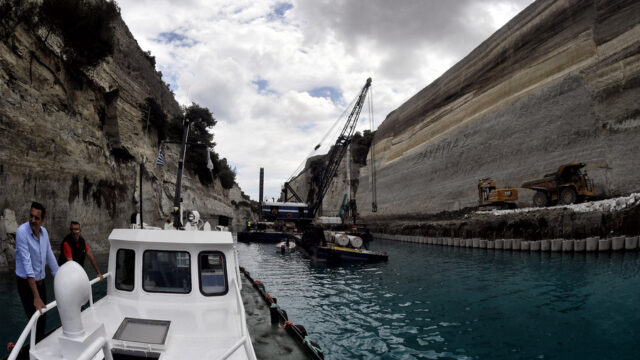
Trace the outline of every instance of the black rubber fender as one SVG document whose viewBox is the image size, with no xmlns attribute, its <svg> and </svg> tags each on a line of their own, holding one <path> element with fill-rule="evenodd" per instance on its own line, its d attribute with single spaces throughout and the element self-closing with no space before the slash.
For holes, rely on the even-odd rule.
<svg viewBox="0 0 640 360">
<path fill-rule="evenodd" d="M 308 335 L 306 329 L 303 325 L 296 324 L 294 328 L 294 329 L 298 329 L 296 331 L 299 333 L 302 338 L 304 338 Z"/>
</svg>

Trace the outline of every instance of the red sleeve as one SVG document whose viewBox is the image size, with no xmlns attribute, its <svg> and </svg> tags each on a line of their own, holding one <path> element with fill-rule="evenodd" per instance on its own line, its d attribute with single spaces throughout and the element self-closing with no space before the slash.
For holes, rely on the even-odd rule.
<svg viewBox="0 0 640 360">
<path fill-rule="evenodd" d="M 68 244 L 68 243 L 65 242 L 63 245 L 63 252 L 66 259 L 72 258 L 72 252 Z"/>
<path fill-rule="evenodd" d="M 85 248 L 86 252 L 90 252 L 90 250 L 88 245 L 89 244 L 85 242 Z"/>
</svg>

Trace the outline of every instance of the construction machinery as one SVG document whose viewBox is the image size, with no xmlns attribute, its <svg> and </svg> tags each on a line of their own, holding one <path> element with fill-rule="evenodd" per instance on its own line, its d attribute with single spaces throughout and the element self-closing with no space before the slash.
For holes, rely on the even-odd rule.
<svg viewBox="0 0 640 360">
<path fill-rule="evenodd" d="M 576 202 L 580 202 L 589 197 L 594 195 L 594 189 L 592 180 L 588 178 L 587 173 L 580 170 L 586 165 L 583 163 L 568 163 L 560 166 L 556 172 L 545 175 L 543 178 L 523 183 L 521 187 L 536 191 L 533 197 L 533 205 L 539 207 L 548 206 L 558 204 L 571 204 Z"/>
<path fill-rule="evenodd" d="M 478 179 L 478 197 L 479 207 L 485 208 L 508 209 L 516 208 L 514 201 L 518 200 L 518 190 L 515 188 L 497 188 L 496 182 L 491 178 Z"/>
<path fill-rule="evenodd" d="M 344 126 L 338 138 L 327 156 L 326 164 L 319 169 L 318 176 L 314 178 L 307 200 L 309 207 L 309 217 L 316 216 L 324 198 L 336 174 L 342 159 L 347 152 L 347 148 L 355 131 L 359 116 L 365 101 L 366 96 L 371 84 L 371 78 L 368 78 L 360 93 Z"/>
<path fill-rule="evenodd" d="M 371 85 L 371 78 L 368 78 L 356 100 L 339 136 L 324 159 L 311 164 L 311 182 L 307 197 L 309 217 L 316 217 L 320 212 L 322 202 L 332 182 L 336 176 L 341 161 L 349 151 L 348 149 L 353 137 L 360 113 L 364 105 L 367 94 Z M 347 248 L 337 246 L 325 237 L 323 225 L 312 224 L 304 230 L 302 238 L 296 242 L 302 252 L 312 259 L 323 261 L 369 261 L 386 260 L 388 255 L 374 252 L 365 249 Z M 351 216 L 356 220 L 355 202 L 346 200 L 350 198 L 351 188 L 343 198 L 343 204 L 339 213 L 343 217 L 348 204 L 348 208 L 351 212 Z M 372 212 L 376 212 L 377 204 L 373 194 L 372 205 Z M 345 235 L 360 237 L 356 228 L 356 232 L 345 233 Z M 352 183 L 348 177 L 349 187 Z M 350 174 L 349 167 L 346 174 Z"/>
<path fill-rule="evenodd" d="M 344 194 L 341 206 L 340 207 L 337 216 L 343 219 L 345 215 L 349 212 L 350 207 L 348 206 L 350 205 L 347 199 L 348 194 Z"/>
</svg>

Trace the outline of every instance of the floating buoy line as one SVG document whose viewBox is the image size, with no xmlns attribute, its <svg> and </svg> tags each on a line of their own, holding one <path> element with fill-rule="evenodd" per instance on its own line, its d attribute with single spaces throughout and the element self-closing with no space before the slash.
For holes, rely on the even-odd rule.
<svg viewBox="0 0 640 360">
<path fill-rule="evenodd" d="M 266 292 L 265 285 L 259 280 L 254 280 L 248 271 L 243 267 L 238 267 L 242 273 L 251 283 L 254 288 L 259 292 L 261 297 L 270 308 L 270 316 L 272 324 L 277 324 L 287 331 L 289 335 L 297 341 L 305 350 L 312 359 L 317 360 L 324 360 L 324 355 L 321 349 L 320 345 L 310 339 L 304 326 L 299 324 L 296 324 L 288 319 L 287 312 L 277 304 L 277 299 Z"/>
</svg>

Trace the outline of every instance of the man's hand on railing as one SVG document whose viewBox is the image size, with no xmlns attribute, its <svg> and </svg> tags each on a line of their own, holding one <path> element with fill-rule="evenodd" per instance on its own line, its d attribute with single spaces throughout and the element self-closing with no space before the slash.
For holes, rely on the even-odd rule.
<svg viewBox="0 0 640 360">
<path fill-rule="evenodd" d="M 12 342 L 8 342 L 7 345 L 7 350 L 9 351 L 13 350 L 13 349 L 15 346 L 16 345 Z"/>
<path fill-rule="evenodd" d="M 105 273 L 106 274 L 97 273 L 96 278 L 90 280 L 90 284 L 92 285 L 96 283 L 104 280 L 107 278 L 112 276 L 113 275 L 109 272 Z"/>
<path fill-rule="evenodd" d="M 42 309 L 46 309 L 46 306 L 38 295 L 34 299 L 34 307 L 41 313 L 39 314 L 43 314 Z"/>
</svg>

